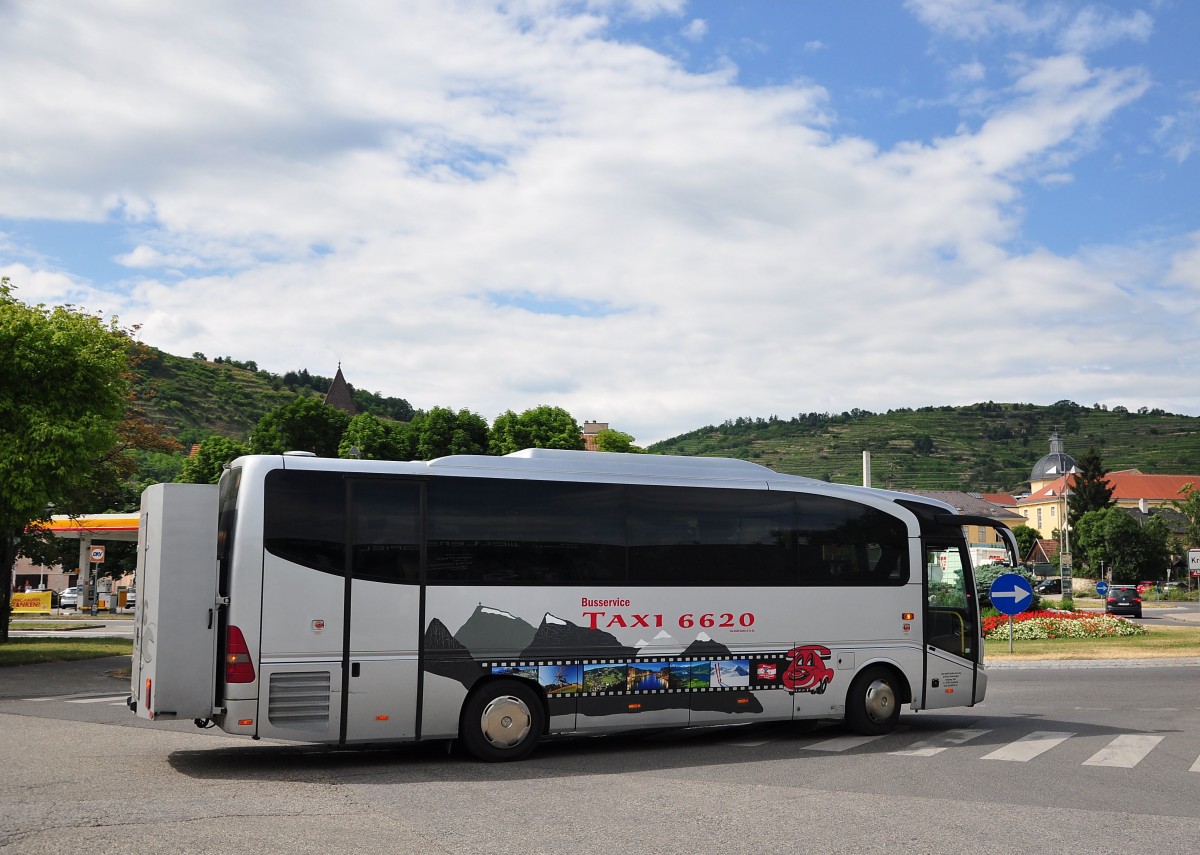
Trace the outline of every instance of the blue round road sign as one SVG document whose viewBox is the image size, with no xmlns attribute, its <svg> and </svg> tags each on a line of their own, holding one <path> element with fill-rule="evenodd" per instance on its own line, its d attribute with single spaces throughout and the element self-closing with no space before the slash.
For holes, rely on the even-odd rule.
<svg viewBox="0 0 1200 855">
<path fill-rule="evenodd" d="M 1108 583 L 1102 580 L 1096 583 L 1096 587 L 1097 593 L 1101 598 L 1106 597 L 1109 587 Z"/>
<path fill-rule="evenodd" d="M 989 593 L 992 605 L 1000 612 L 1007 615 L 1015 615 L 1026 610 L 1032 601 L 1032 589 L 1029 583 L 1021 575 L 1014 573 L 1008 573 L 1000 576 L 992 583 Z"/>
</svg>

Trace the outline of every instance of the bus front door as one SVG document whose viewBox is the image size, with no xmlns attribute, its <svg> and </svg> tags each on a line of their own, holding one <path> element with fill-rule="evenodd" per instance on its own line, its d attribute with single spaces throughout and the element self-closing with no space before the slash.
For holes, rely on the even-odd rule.
<svg viewBox="0 0 1200 855">
<path fill-rule="evenodd" d="M 925 552 L 926 602 L 924 620 L 925 670 L 922 707 L 926 709 L 946 708 L 973 704 L 975 690 L 976 667 L 981 651 L 977 650 L 973 585 L 968 556 L 956 546 L 929 546 Z"/>
<path fill-rule="evenodd" d="M 346 640 L 343 649 L 341 740 L 345 744 L 413 738 L 417 735 L 418 671 L 422 487 L 421 483 L 363 479 L 347 481 L 348 496 L 346 606 Z"/>
</svg>

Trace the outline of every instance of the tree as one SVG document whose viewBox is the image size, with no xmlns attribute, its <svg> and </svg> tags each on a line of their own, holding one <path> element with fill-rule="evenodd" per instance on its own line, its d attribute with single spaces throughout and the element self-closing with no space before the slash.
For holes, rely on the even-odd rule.
<svg viewBox="0 0 1200 855">
<path fill-rule="evenodd" d="M 279 454 L 289 451 L 310 451 L 322 457 L 336 457 L 342 436 L 350 421 L 350 414 L 326 405 L 317 398 L 301 396 L 265 415 L 252 432 L 250 445 L 252 453 L 265 454 Z"/>
<path fill-rule="evenodd" d="M 489 440 L 487 423 L 482 417 L 463 409 L 456 413 L 448 408 L 435 407 L 426 413 L 414 417 L 412 424 L 415 441 L 415 457 L 424 461 L 454 454 L 487 454 Z"/>
<path fill-rule="evenodd" d="M 361 413 L 351 419 L 342 437 L 338 450 L 339 457 L 358 457 L 364 459 L 403 460 L 411 459 L 411 455 L 406 453 L 408 449 L 407 436 L 404 425 L 392 422 L 386 422 L 369 413 Z"/>
<path fill-rule="evenodd" d="M 1085 513 L 1112 507 L 1114 503 L 1112 497 L 1112 488 L 1106 479 L 1106 473 L 1099 452 L 1093 447 L 1077 461 L 1079 472 L 1071 482 L 1068 500 L 1069 504 L 1069 525 L 1073 528 Z"/>
<path fill-rule="evenodd" d="M 1012 531 L 1016 539 L 1018 545 L 1020 559 L 1024 560 L 1029 554 L 1039 537 L 1038 531 L 1026 525 L 1017 525 Z"/>
<path fill-rule="evenodd" d="M 600 430 L 596 435 L 596 445 L 598 450 L 602 452 L 629 453 L 645 453 L 643 449 L 633 444 L 634 437 L 626 433 L 611 429 Z"/>
<path fill-rule="evenodd" d="M 1188 547 L 1200 547 L 1200 489 L 1195 488 L 1190 481 L 1178 491 L 1184 498 L 1171 501 L 1172 507 L 1186 519 L 1186 526 L 1183 537 Z"/>
<path fill-rule="evenodd" d="M 1123 510 L 1114 507 L 1087 512 L 1080 519 L 1075 530 L 1075 550 L 1098 576 L 1101 569 L 1112 574 L 1112 581 L 1122 583 L 1161 578 L 1169 560 L 1169 531 L 1161 517 L 1151 517 L 1144 526 Z"/>
<path fill-rule="evenodd" d="M 182 483 L 211 484 L 217 483 L 225 465 L 238 457 L 248 453 L 248 449 L 244 444 L 223 436 L 213 435 L 201 441 L 194 454 L 187 458 L 177 480 Z"/>
<path fill-rule="evenodd" d="M 17 299 L 9 279 L 0 277 L 0 540 L 0 641 L 7 641 L 11 591 L 11 569 L 15 561 L 17 541 L 30 523 L 47 518 L 50 506 L 59 504 L 93 477 L 95 464 L 115 449 L 128 397 L 128 338 L 113 319 L 106 321 L 71 307 L 28 306 Z"/>
<path fill-rule="evenodd" d="M 497 417 L 493 424 L 489 445 L 492 454 L 502 455 L 529 448 L 552 448 L 574 450 L 584 450 L 584 443 L 579 423 L 563 408 L 542 405 L 517 415 L 510 410 Z"/>
</svg>

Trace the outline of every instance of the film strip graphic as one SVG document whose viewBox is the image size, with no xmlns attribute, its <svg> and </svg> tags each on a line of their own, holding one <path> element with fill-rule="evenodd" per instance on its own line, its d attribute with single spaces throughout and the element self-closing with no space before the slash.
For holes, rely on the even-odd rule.
<svg viewBox="0 0 1200 855">
<path fill-rule="evenodd" d="M 493 675 L 515 677 L 539 684 L 548 696 L 598 697 L 631 695 L 763 691 L 784 689 L 782 677 L 790 661 L 788 654 L 778 652 L 649 657 L 512 660 L 489 660 L 479 663 Z"/>
</svg>

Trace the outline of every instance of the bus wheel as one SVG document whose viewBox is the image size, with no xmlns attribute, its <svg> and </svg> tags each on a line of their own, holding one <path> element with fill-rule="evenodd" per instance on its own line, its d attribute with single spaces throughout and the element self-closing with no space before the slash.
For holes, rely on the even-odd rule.
<svg viewBox="0 0 1200 855">
<path fill-rule="evenodd" d="M 472 694 L 464 707 L 460 731 L 462 740 L 471 754 L 482 760 L 492 762 L 524 759 L 533 751 L 542 733 L 544 722 L 544 711 L 540 700 L 534 691 L 522 683 L 512 680 L 491 682 Z"/>
<path fill-rule="evenodd" d="M 846 701 L 846 724 L 855 732 L 866 735 L 878 735 L 890 732 L 895 726 L 899 717 L 899 702 L 896 687 L 896 678 L 891 670 L 883 666 L 871 666 L 860 673 L 851 684 Z"/>
</svg>

